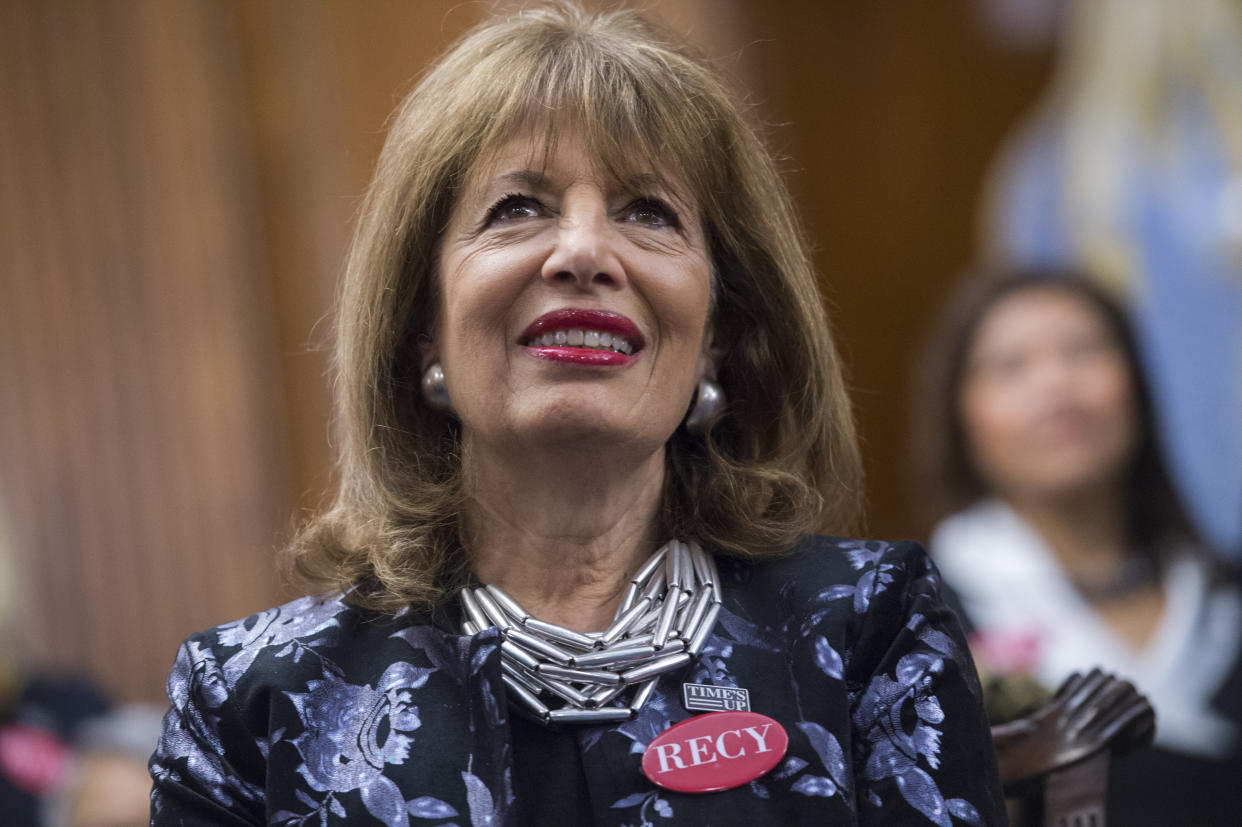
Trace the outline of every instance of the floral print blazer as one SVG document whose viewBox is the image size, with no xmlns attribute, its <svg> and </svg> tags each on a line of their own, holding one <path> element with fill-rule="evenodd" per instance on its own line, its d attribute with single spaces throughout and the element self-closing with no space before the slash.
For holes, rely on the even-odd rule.
<svg viewBox="0 0 1242 827">
<path fill-rule="evenodd" d="M 810 537 L 785 558 L 756 562 L 720 558 L 725 602 L 705 651 L 680 674 L 666 674 L 638 717 L 618 725 L 580 727 L 574 730 L 597 825 L 911 824 L 1004 825 L 1004 805 L 976 676 L 955 617 L 939 598 L 939 575 L 919 546 Z M 369 613 L 333 596 L 308 597 L 193 636 L 180 647 L 168 685 L 171 708 L 151 764 L 153 825 L 508 825 L 539 821 L 539 805 L 512 784 L 512 739 L 495 629 L 469 637 L 458 632 L 455 600 L 432 615 Z M 684 681 L 749 689 L 752 710 L 776 719 L 788 731 L 789 750 L 774 770 L 747 785 L 711 794 L 681 794 L 654 787 L 640 771 L 642 751 L 664 729 L 691 716 L 681 702 Z"/>
</svg>

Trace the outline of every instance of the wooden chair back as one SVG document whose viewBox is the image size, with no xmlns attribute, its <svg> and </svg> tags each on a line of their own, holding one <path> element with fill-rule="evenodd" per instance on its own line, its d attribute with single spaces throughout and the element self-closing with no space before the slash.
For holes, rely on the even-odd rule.
<svg viewBox="0 0 1242 827">
<path fill-rule="evenodd" d="M 1028 717 L 991 728 L 1002 781 L 1015 827 L 1107 827 L 1106 805 L 1108 770 L 1111 756 L 1149 745 L 1155 734 L 1155 713 L 1149 701 L 1130 683 L 1094 668 L 1088 675 L 1073 674 L 1065 681 L 1049 703 Z"/>
</svg>

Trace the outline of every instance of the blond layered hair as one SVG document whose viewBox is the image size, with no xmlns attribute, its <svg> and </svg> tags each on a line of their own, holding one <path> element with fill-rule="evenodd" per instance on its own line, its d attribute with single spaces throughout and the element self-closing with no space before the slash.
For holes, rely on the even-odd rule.
<svg viewBox="0 0 1242 827">
<path fill-rule="evenodd" d="M 850 405 L 813 270 L 790 200 L 774 164 L 714 71 L 677 38 L 630 11 L 589 13 L 567 4 L 504 16 L 472 30 L 430 70 L 397 110 L 360 216 L 340 297 L 335 360 L 340 487 L 335 504 L 306 527 L 292 547 L 293 572 L 305 587 L 346 590 L 357 605 L 389 613 L 405 607 L 428 609 L 464 578 L 470 564 L 463 543 L 459 423 L 428 406 L 420 395 L 420 346 L 429 340 L 439 308 L 437 255 L 440 238 L 463 183 L 505 143 L 528 130 L 541 130 L 552 147 L 558 132 L 571 127 L 609 174 L 656 169 L 686 187 L 700 208 L 714 275 L 710 327 L 722 349 L 717 376 L 729 400 L 725 413 L 705 438 L 677 429 L 667 444 L 661 527 L 669 536 L 695 537 L 721 553 L 750 558 L 780 555 L 809 532 L 844 532 L 856 518 L 862 475 Z"/>
</svg>

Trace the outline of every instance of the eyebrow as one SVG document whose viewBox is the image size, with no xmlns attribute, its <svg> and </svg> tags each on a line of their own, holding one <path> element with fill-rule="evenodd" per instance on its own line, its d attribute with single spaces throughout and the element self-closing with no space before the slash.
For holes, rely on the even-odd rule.
<svg viewBox="0 0 1242 827">
<path fill-rule="evenodd" d="M 521 185 L 536 188 L 541 188 L 548 185 L 549 179 L 542 171 L 530 169 L 524 169 L 503 174 L 492 180 L 496 184 Z"/>
<path fill-rule="evenodd" d="M 680 186 L 668 177 L 652 172 L 643 172 L 631 174 L 619 183 L 629 191 L 638 194 L 655 191 L 654 193 L 670 200 L 675 208 L 682 211 L 690 211 L 695 209 L 694 203 L 695 199 L 694 195 L 686 188 L 683 182 Z"/>
</svg>

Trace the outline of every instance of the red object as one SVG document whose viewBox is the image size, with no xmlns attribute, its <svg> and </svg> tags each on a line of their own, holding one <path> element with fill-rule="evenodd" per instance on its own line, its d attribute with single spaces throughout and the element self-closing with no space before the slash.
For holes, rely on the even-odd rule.
<svg viewBox="0 0 1242 827">
<path fill-rule="evenodd" d="M 530 352 L 536 357 L 555 361 L 566 361 L 590 365 L 615 366 L 621 366 L 629 363 L 634 357 L 615 351 L 580 348 L 569 346 L 553 346 L 549 347 L 529 347 Z"/>
<path fill-rule="evenodd" d="M 1044 640 L 1039 628 L 1025 629 L 978 629 L 968 641 L 972 653 L 980 670 L 992 673 L 1032 676 L 1040 659 Z"/>
<path fill-rule="evenodd" d="M 788 748 L 788 737 L 782 725 L 767 716 L 752 712 L 730 711 L 699 715 L 670 727 L 649 744 L 642 758 L 642 771 L 656 785 L 678 792 L 705 793 L 727 790 L 747 783 L 765 774 L 780 762 Z"/>
<path fill-rule="evenodd" d="M 13 723 L 0 728 L 0 771 L 13 785 L 34 796 L 41 797 L 51 792 L 60 780 L 66 768 L 69 750 L 62 740 L 39 728 L 21 723 Z"/>
</svg>

